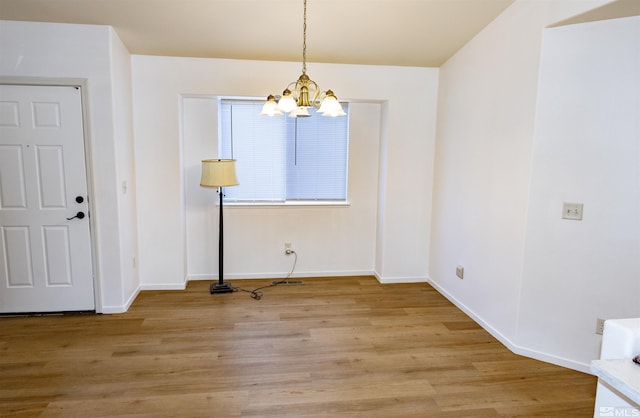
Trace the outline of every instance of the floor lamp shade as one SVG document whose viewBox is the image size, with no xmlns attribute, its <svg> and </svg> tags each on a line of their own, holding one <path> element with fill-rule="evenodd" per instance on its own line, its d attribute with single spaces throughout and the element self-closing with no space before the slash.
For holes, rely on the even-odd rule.
<svg viewBox="0 0 640 418">
<path fill-rule="evenodd" d="M 235 160 L 229 159 L 212 159 L 210 160 L 202 160 L 202 173 L 200 185 L 204 187 L 215 187 L 219 188 L 219 238 L 218 246 L 219 254 L 218 262 L 219 266 L 218 277 L 218 282 L 211 284 L 210 289 L 211 293 L 229 293 L 235 291 L 231 284 L 223 282 L 223 250 L 224 246 L 223 241 L 223 192 L 222 188 L 228 186 L 234 186 L 239 184 L 236 177 L 235 170 Z"/>
<path fill-rule="evenodd" d="M 234 186 L 239 184 L 236 177 L 235 170 L 235 160 L 229 159 L 211 159 L 207 160 L 202 160 L 202 173 L 200 185 L 204 187 L 219 187 Z"/>
</svg>

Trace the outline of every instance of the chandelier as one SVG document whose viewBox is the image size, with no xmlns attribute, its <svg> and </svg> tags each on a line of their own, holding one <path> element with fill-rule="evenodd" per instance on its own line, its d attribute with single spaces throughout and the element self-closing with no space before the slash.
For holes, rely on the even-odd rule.
<svg viewBox="0 0 640 418">
<path fill-rule="evenodd" d="M 276 98 L 276 96 L 270 94 L 264 104 L 260 115 L 273 116 L 280 116 L 287 112 L 290 117 L 307 117 L 311 116 L 308 110 L 312 107 L 317 109 L 319 113 L 325 116 L 341 116 L 346 115 L 333 91 L 329 90 L 325 92 L 321 90 L 316 82 L 311 79 L 306 72 L 306 40 L 307 0 L 304 0 L 303 41 L 303 50 L 302 73 L 296 81 L 290 83 L 283 92 L 281 97 Z"/>
</svg>

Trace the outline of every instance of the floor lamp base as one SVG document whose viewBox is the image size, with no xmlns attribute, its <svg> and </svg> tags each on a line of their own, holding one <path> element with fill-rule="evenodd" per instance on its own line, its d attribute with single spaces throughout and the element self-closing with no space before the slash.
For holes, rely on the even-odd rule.
<svg viewBox="0 0 640 418">
<path fill-rule="evenodd" d="M 224 283 L 220 283 L 216 282 L 217 283 L 212 283 L 210 287 L 210 293 L 212 294 L 225 293 L 229 293 L 234 292 L 234 288 L 228 283 L 222 282 Z"/>
</svg>

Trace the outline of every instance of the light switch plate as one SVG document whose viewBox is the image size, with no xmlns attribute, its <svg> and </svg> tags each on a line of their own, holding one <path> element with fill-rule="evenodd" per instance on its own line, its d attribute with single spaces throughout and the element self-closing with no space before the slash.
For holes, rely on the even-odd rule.
<svg viewBox="0 0 640 418">
<path fill-rule="evenodd" d="M 579 203 L 563 202 L 562 217 L 563 219 L 574 220 L 582 220 L 583 212 L 583 204 Z"/>
</svg>

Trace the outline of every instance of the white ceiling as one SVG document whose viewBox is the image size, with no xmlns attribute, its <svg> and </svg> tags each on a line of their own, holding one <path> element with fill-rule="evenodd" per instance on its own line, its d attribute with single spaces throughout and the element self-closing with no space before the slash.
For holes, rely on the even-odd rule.
<svg viewBox="0 0 640 418">
<path fill-rule="evenodd" d="M 132 54 L 288 61 L 302 61 L 302 34 L 303 0 L 0 0 L 0 19 L 109 25 L 113 27 Z M 307 33 L 307 62 L 438 67 L 450 57 L 515 0 L 308 0 Z"/>
</svg>

